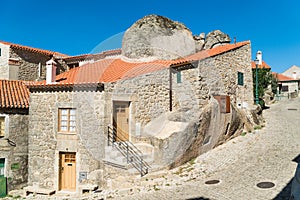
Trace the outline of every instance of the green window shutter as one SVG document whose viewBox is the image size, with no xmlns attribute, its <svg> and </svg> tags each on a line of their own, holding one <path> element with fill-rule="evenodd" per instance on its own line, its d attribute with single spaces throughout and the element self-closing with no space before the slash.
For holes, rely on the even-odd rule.
<svg viewBox="0 0 300 200">
<path fill-rule="evenodd" d="M 244 84 L 244 74 L 240 72 L 238 72 L 238 85 L 239 85 L 243 86 Z"/>
<path fill-rule="evenodd" d="M 182 83 L 181 71 L 177 71 L 176 75 L 177 73 L 177 83 Z"/>
<path fill-rule="evenodd" d="M 4 175 L 5 162 L 5 158 L 1 158 L 0 161 L 0 177 L 3 177 Z"/>
</svg>

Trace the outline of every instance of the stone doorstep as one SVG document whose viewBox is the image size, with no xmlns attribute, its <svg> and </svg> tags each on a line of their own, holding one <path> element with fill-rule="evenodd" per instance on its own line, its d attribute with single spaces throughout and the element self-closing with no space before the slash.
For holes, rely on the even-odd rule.
<svg viewBox="0 0 300 200">
<path fill-rule="evenodd" d="M 55 193 L 57 191 L 52 189 L 48 189 L 37 187 L 32 186 L 28 186 L 23 189 L 24 193 L 24 195 L 25 197 L 30 194 L 32 193 L 35 194 L 47 195 L 49 196 Z"/>
</svg>

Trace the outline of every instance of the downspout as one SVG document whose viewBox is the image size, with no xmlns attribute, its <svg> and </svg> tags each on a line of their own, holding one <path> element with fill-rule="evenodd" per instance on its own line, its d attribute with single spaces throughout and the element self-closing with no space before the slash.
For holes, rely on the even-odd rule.
<svg viewBox="0 0 300 200">
<path fill-rule="evenodd" d="M 169 110 L 171 113 L 172 109 L 172 69 L 170 65 L 169 70 Z"/>
</svg>

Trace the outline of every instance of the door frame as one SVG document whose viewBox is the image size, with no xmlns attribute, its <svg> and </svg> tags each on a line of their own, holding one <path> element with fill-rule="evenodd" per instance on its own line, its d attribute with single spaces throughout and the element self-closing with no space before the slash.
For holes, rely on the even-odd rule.
<svg viewBox="0 0 300 200">
<path fill-rule="evenodd" d="M 112 124 L 114 127 L 115 120 L 114 122 L 115 110 L 115 105 L 119 103 L 126 103 L 128 106 L 128 117 L 127 115 L 128 119 L 128 141 L 130 141 L 131 135 L 131 101 L 121 100 L 113 100 L 112 103 Z"/>
<path fill-rule="evenodd" d="M 58 190 L 61 191 L 70 191 L 74 192 L 76 191 L 77 183 L 77 153 L 75 152 L 71 152 L 59 151 L 58 160 L 59 161 L 58 164 Z M 62 181 L 62 157 L 63 153 L 64 155 L 68 154 L 72 154 L 75 155 L 75 173 L 73 178 L 75 186 L 73 189 L 63 188 Z"/>
</svg>

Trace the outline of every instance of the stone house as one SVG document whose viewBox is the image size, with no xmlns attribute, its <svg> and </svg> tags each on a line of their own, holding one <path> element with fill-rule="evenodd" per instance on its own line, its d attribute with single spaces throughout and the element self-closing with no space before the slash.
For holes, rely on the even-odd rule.
<svg viewBox="0 0 300 200">
<path fill-rule="evenodd" d="M 67 66 L 61 59 L 68 56 L 60 53 L 21 45 L 8 42 L 0 41 L 0 79 L 5 80 L 27 80 L 25 81 L 32 80 L 30 81 L 36 80 L 40 80 L 45 79 L 46 61 L 50 59 L 53 55 L 58 60 L 57 73 L 60 73 L 66 70 Z"/>
<path fill-rule="evenodd" d="M 1 175 L 7 177 L 7 189 L 9 190 L 21 188 L 27 184 L 28 174 L 28 128 L 29 92 L 28 88 L 25 86 L 24 81 L 32 81 L 45 79 L 46 69 L 46 61 L 53 57 L 59 60 L 58 61 L 57 73 L 59 73 L 66 70 L 67 66 L 62 60 L 66 55 L 56 52 L 21 45 L 8 42 L 0 41 L 0 111 L 1 149 L 0 154 Z"/>
<path fill-rule="evenodd" d="M 282 75 L 289 77 L 291 77 L 295 79 L 300 79 L 300 67 L 299 67 L 295 65 L 292 66 L 283 72 Z"/>
<path fill-rule="evenodd" d="M 299 95 L 300 81 L 299 79 L 281 74 L 273 72 L 273 75 L 277 81 L 278 87 L 277 89 L 278 93 L 277 97 L 278 99 L 279 100 L 293 98 L 297 97 Z"/>
<path fill-rule="evenodd" d="M 28 127 L 29 95 L 29 91 L 24 82 L 15 80 L 0 80 L 0 177 L 7 177 L 7 187 L 8 191 L 14 189 L 19 189 L 23 187 L 27 184 L 28 173 Z"/>
<path fill-rule="evenodd" d="M 120 145 L 132 144 L 143 153 L 151 156 L 152 164 L 164 167 L 171 167 L 176 166 L 224 142 L 243 130 L 247 124 L 245 111 L 251 109 L 253 102 L 253 89 L 251 65 L 251 50 L 249 41 L 232 44 L 223 44 L 210 49 L 202 50 L 187 56 L 176 59 L 165 60 L 157 59 L 150 61 L 133 61 L 125 57 L 111 58 L 106 58 L 77 67 L 58 75 L 51 74 L 48 81 L 38 82 L 29 85 L 30 95 L 29 138 L 28 185 L 33 188 L 42 188 L 51 191 L 71 191 L 79 193 L 98 187 L 105 187 L 107 178 L 111 175 L 108 170 L 108 163 L 114 163 L 107 155 L 114 149 L 107 148 L 110 142 Z M 57 61 L 51 60 L 47 64 L 55 70 Z M 113 130 L 111 136 L 109 130 Z"/>
</svg>

